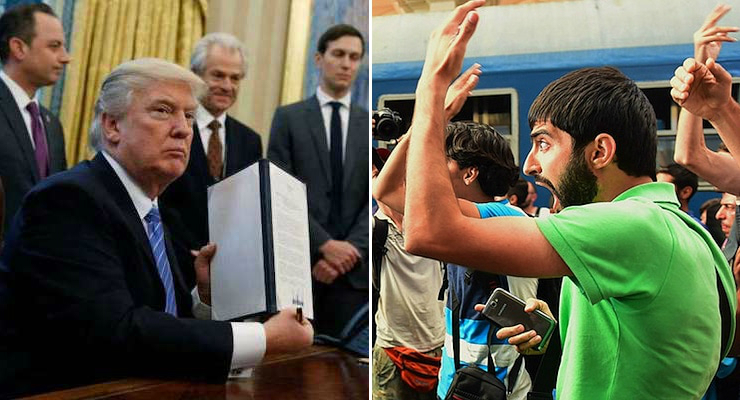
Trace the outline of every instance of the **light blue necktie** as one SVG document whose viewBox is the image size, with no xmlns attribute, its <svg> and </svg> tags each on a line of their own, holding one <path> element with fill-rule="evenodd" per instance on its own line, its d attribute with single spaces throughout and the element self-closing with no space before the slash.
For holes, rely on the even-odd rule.
<svg viewBox="0 0 740 400">
<path fill-rule="evenodd" d="M 177 316 L 177 310 L 172 275 L 166 252 L 163 232 L 163 228 L 159 212 L 156 207 L 152 207 L 148 214 L 144 218 L 147 224 L 148 230 L 148 238 L 151 246 L 158 272 L 162 281 L 165 291 L 166 299 L 165 312 Z"/>
</svg>

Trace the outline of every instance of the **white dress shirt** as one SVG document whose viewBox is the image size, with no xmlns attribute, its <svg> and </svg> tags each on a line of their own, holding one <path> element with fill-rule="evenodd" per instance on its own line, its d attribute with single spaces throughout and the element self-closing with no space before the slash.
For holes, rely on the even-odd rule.
<svg viewBox="0 0 740 400">
<path fill-rule="evenodd" d="M 37 97 L 30 98 L 26 92 L 11 78 L 2 70 L 0 70 L 0 78 L 6 85 L 10 91 L 13 98 L 17 104 L 24 121 L 32 146 L 34 150 L 36 145 L 33 137 L 30 112 L 26 108 L 30 102 L 34 102 L 38 103 Z M 45 126 L 44 121 L 40 122 Z"/>
<path fill-rule="evenodd" d="M 263 357 L 266 349 L 266 338 L 263 325 L 255 322 L 232 322 L 233 350 L 231 362 L 231 369 L 250 368 L 259 364 Z M 112 167 L 124 186 L 134 205 L 144 229 L 148 234 L 146 221 L 144 219 L 152 207 L 157 207 L 157 199 L 150 199 L 120 164 L 103 150 L 102 154 Z M 196 288 L 190 293 L 193 300 L 193 314 L 200 319 L 210 319 L 210 307 L 200 301 Z"/>
<path fill-rule="evenodd" d="M 349 115 L 351 96 L 351 92 L 348 92 L 346 95 L 339 99 L 335 99 L 325 92 L 319 87 L 317 88 L 316 95 L 317 99 L 321 108 L 329 152 L 331 149 L 331 120 L 333 108 L 329 103 L 332 102 L 338 102 L 342 104 L 339 110 L 341 120 L 342 138 L 342 158 L 344 161 L 349 121 Z"/>
<path fill-rule="evenodd" d="M 225 128 L 226 112 L 222 113 L 219 117 L 215 117 L 200 104 L 196 110 L 196 123 L 198 128 L 201 141 L 206 155 L 208 154 L 208 145 L 212 132 L 208 125 L 215 119 L 220 123 L 219 136 L 222 146 L 222 159 L 225 167 L 226 163 L 225 152 L 226 148 L 225 139 Z"/>
</svg>

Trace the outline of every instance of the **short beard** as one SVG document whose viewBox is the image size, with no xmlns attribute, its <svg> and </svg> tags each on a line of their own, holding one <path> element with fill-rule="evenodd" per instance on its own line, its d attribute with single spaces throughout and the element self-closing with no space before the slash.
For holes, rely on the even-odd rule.
<svg viewBox="0 0 740 400">
<path fill-rule="evenodd" d="M 563 176 L 557 189 L 549 179 L 539 175 L 535 176 L 535 181 L 543 183 L 548 186 L 559 200 L 562 208 L 570 206 L 587 204 L 592 203 L 598 192 L 597 178 L 588 167 L 585 160 L 584 153 L 585 148 L 573 153 L 569 159 Z"/>
</svg>

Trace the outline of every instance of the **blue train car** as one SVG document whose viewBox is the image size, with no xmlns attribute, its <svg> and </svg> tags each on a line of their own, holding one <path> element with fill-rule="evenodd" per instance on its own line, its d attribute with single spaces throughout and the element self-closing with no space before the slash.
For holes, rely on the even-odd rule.
<svg viewBox="0 0 740 400">
<path fill-rule="evenodd" d="M 530 149 L 529 130 L 527 114 L 532 101 L 548 83 L 573 70 L 584 67 L 611 65 L 618 68 L 638 83 L 653 104 L 658 122 L 659 146 L 656 167 L 672 162 L 677 117 L 680 109 L 670 98 L 670 78 L 684 59 L 693 55 L 692 32 L 699 27 L 714 3 L 704 2 L 690 2 L 682 6 L 695 7 L 697 11 L 671 16 L 646 15 L 654 8 L 668 10 L 679 2 L 598 1 L 594 0 L 521 6 L 489 7 L 482 9 L 479 27 L 469 46 L 463 70 L 475 62 L 481 64 L 483 72 L 477 87 L 461 112 L 458 119 L 470 119 L 492 125 L 508 139 L 520 166 Z M 413 96 L 423 63 L 424 40 L 420 35 L 427 35 L 445 13 L 431 13 L 425 16 L 407 16 L 407 22 L 402 22 L 404 15 L 383 20 L 373 19 L 372 103 L 375 108 L 388 107 L 401 113 L 405 121 L 410 121 L 413 110 Z M 740 83 L 740 44 L 724 44 L 719 61 L 734 76 L 733 95 L 737 100 Z M 703 201 L 718 195 L 708 183 L 700 181 L 700 190 L 689 205 L 696 214 Z M 709 124 L 705 124 L 705 135 L 709 148 L 717 149 L 719 138 Z M 550 196 L 548 190 L 538 187 L 538 205 L 546 206 Z M 598 40 L 590 39 L 580 46 L 577 39 L 565 35 L 600 36 Z M 387 30 L 396 25 L 395 35 L 405 39 L 389 43 Z M 570 22 L 557 31 L 548 31 L 555 25 L 552 19 Z M 740 25 L 740 9 L 737 15 L 728 21 L 723 21 L 724 25 Z M 423 34 L 409 33 L 415 24 L 428 27 Z M 585 27 L 573 27 L 572 21 L 590 17 Z M 564 41 L 560 51 L 546 51 L 558 40 Z M 538 26 L 542 14 L 550 16 L 547 27 Z M 548 43 L 526 44 L 527 40 L 537 40 L 544 37 Z M 486 30 L 487 18 L 497 25 Z M 670 30 L 681 25 L 674 37 Z M 624 26 L 624 21 L 630 21 L 638 25 Z M 419 39 L 418 48 L 408 45 Z M 618 24 L 620 32 L 610 32 Z M 406 51 L 399 51 L 404 45 L 409 46 Z M 646 32 L 641 35 L 631 30 Z M 386 33 L 376 35 L 376 30 Z M 503 47 L 498 41 L 506 41 Z"/>
</svg>

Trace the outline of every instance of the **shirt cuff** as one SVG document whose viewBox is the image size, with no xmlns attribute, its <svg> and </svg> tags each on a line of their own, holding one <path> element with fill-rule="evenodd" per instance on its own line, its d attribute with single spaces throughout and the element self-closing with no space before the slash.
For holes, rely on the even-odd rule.
<svg viewBox="0 0 740 400">
<path fill-rule="evenodd" d="M 191 291 L 192 305 L 192 309 L 193 315 L 196 319 L 205 320 L 211 320 L 211 307 L 201 301 L 196 287 Z"/>
<path fill-rule="evenodd" d="M 266 338 L 264 328 L 261 323 L 251 322 L 232 322 L 233 342 L 233 352 L 231 364 L 231 369 L 244 368 L 250 368 L 259 364 L 264 356 L 266 349 Z"/>
</svg>

